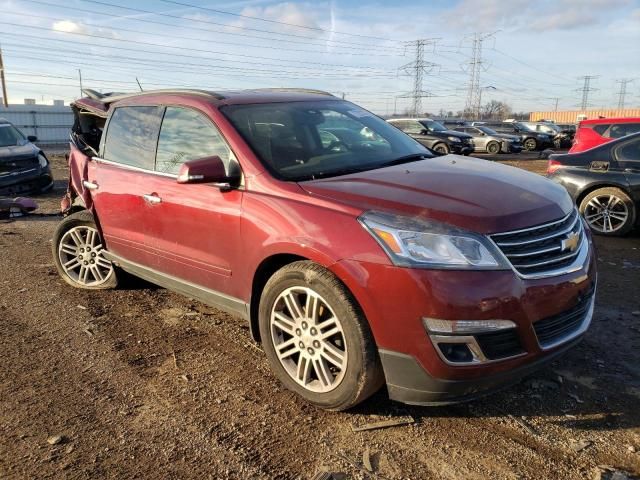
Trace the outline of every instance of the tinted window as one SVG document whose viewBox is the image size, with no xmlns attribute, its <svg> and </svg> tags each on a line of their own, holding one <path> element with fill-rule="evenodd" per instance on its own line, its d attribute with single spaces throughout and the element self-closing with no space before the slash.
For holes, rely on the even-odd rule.
<svg viewBox="0 0 640 480">
<path fill-rule="evenodd" d="M 226 143 L 218 131 L 210 121 L 200 113 L 190 109 L 175 107 L 167 107 L 162 123 L 158 144 L 158 149 L 156 159 L 156 171 L 177 175 L 182 164 L 187 161 L 212 156 L 219 156 L 227 166 L 231 157 L 231 152 Z"/>
<path fill-rule="evenodd" d="M 603 135 L 610 125 L 608 124 L 603 124 L 599 125 L 595 125 L 593 128 L 594 131 L 600 135 Z"/>
<path fill-rule="evenodd" d="M 26 139 L 25 138 L 20 131 L 16 129 L 13 125 L 7 124 L 0 124 L 0 147 L 13 146 L 22 145 L 26 143 Z"/>
<path fill-rule="evenodd" d="M 607 136 L 611 138 L 618 138 L 640 131 L 640 124 L 630 123 L 623 124 L 616 124 L 612 125 L 610 130 Z"/>
<path fill-rule="evenodd" d="M 279 178 L 296 181 L 333 176 L 378 168 L 407 156 L 432 156 L 426 148 L 382 119 L 348 102 L 347 101 L 290 102 L 224 106 L 221 110 L 245 139 L 266 167 Z"/>
<path fill-rule="evenodd" d="M 421 125 L 420 122 L 416 121 L 407 121 L 402 123 L 404 124 L 399 128 L 406 133 L 411 134 L 420 134 L 424 130 L 424 126 Z"/>
<path fill-rule="evenodd" d="M 640 139 L 637 139 L 622 146 L 616 151 L 616 155 L 617 159 L 620 163 L 623 168 L 640 168 Z"/>
<path fill-rule="evenodd" d="M 153 170 L 155 152 L 161 109 L 157 107 L 143 106 L 139 107 L 121 107 L 115 109 L 109 122 L 103 155 L 105 159 L 127 165 L 149 170 Z"/>
</svg>

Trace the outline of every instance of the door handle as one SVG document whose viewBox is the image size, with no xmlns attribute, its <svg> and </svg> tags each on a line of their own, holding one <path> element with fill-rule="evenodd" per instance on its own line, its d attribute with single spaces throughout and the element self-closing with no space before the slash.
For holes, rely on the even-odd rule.
<svg viewBox="0 0 640 480">
<path fill-rule="evenodd" d="M 95 190 L 99 189 L 98 184 L 91 182 L 85 180 L 84 182 L 83 180 L 83 186 L 89 190 Z"/>
<path fill-rule="evenodd" d="M 158 196 L 151 194 L 144 194 L 143 197 L 145 200 L 146 201 L 151 204 L 157 204 L 161 203 L 161 198 Z"/>
</svg>

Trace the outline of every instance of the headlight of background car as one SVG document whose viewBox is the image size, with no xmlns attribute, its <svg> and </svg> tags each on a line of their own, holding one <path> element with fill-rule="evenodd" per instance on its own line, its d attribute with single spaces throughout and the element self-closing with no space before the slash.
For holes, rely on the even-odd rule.
<svg viewBox="0 0 640 480">
<path fill-rule="evenodd" d="M 446 137 L 449 138 L 447 139 L 453 142 L 459 142 L 461 141 L 460 138 L 452 136 Z"/>
<path fill-rule="evenodd" d="M 400 266 L 451 269 L 509 269 L 502 255 L 486 237 L 437 222 L 387 213 L 370 211 L 362 215 L 359 220 L 385 250 L 394 264 Z"/>
<path fill-rule="evenodd" d="M 38 157 L 39 164 L 41 168 L 46 168 L 46 167 L 48 164 L 48 162 L 45 156 L 41 154 L 39 154 Z"/>
</svg>

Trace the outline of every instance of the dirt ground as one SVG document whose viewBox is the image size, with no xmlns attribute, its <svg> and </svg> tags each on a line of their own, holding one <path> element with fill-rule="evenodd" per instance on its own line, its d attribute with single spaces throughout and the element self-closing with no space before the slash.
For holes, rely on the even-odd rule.
<svg viewBox="0 0 640 480">
<path fill-rule="evenodd" d="M 250 341 L 247 326 L 240 320 L 174 293 L 131 279 L 116 291 L 86 292 L 68 287 L 56 274 L 50 252 L 52 235 L 59 218 L 56 211 L 66 183 L 64 158 L 54 158 L 55 191 L 39 198 L 39 213 L 0 224 L 0 478 L 152 478 L 309 479 L 320 470 L 343 473 L 333 478 L 414 479 L 557 479 L 625 478 L 640 474 L 640 252 L 640 234 L 621 239 L 598 239 L 599 288 L 594 323 L 581 344 L 554 364 L 512 388 L 468 404 L 439 408 L 411 407 L 389 401 L 384 390 L 348 413 L 330 413 L 312 408 L 287 391 L 272 377 L 262 351 Z M 406 416 L 414 418 L 411 424 L 380 430 L 354 432 L 351 427 Z M 542 173 L 546 163 L 529 154 L 511 162 Z M 369 459 L 374 473 L 366 473 L 364 462 Z"/>
</svg>

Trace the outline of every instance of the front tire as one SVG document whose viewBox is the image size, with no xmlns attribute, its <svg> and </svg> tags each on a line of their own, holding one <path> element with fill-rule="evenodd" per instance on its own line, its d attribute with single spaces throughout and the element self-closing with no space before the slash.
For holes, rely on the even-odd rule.
<svg viewBox="0 0 640 480">
<path fill-rule="evenodd" d="M 59 274 L 65 282 L 77 288 L 95 290 L 113 288 L 117 286 L 117 278 L 115 268 L 111 262 L 104 257 L 103 241 L 97 228 L 92 214 L 87 211 L 81 211 L 68 216 L 59 224 L 54 234 L 52 247 L 53 259 Z"/>
<path fill-rule="evenodd" d="M 528 138 L 524 141 L 523 145 L 526 151 L 535 151 L 538 147 L 538 145 L 536 139 L 532 138 Z"/>
<path fill-rule="evenodd" d="M 259 327 L 265 353 L 273 371 L 283 384 L 310 403 L 324 409 L 339 411 L 348 409 L 361 402 L 377 391 L 383 383 L 383 375 L 375 343 L 364 315 L 348 290 L 331 272 L 319 265 L 309 261 L 300 261 L 287 265 L 275 273 L 266 284 L 260 300 L 259 315 Z"/>
<path fill-rule="evenodd" d="M 500 152 L 501 147 L 499 143 L 494 141 L 492 141 L 487 144 L 486 149 L 489 154 L 496 154 Z"/>
<path fill-rule="evenodd" d="M 636 211 L 635 206 L 632 200 L 625 192 L 618 188 L 612 187 L 607 187 L 598 189 L 588 194 L 581 202 L 579 208 L 580 212 L 584 217 L 591 229 L 597 234 L 607 236 L 621 236 L 626 234 L 634 227 L 636 219 Z"/>
<path fill-rule="evenodd" d="M 439 154 L 444 155 L 448 154 L 450 153 L 450 149 L 447 144 L 443 143 L 436 143 L 438 144 L 434 145 L 433 150 Z"/>
</svg>

